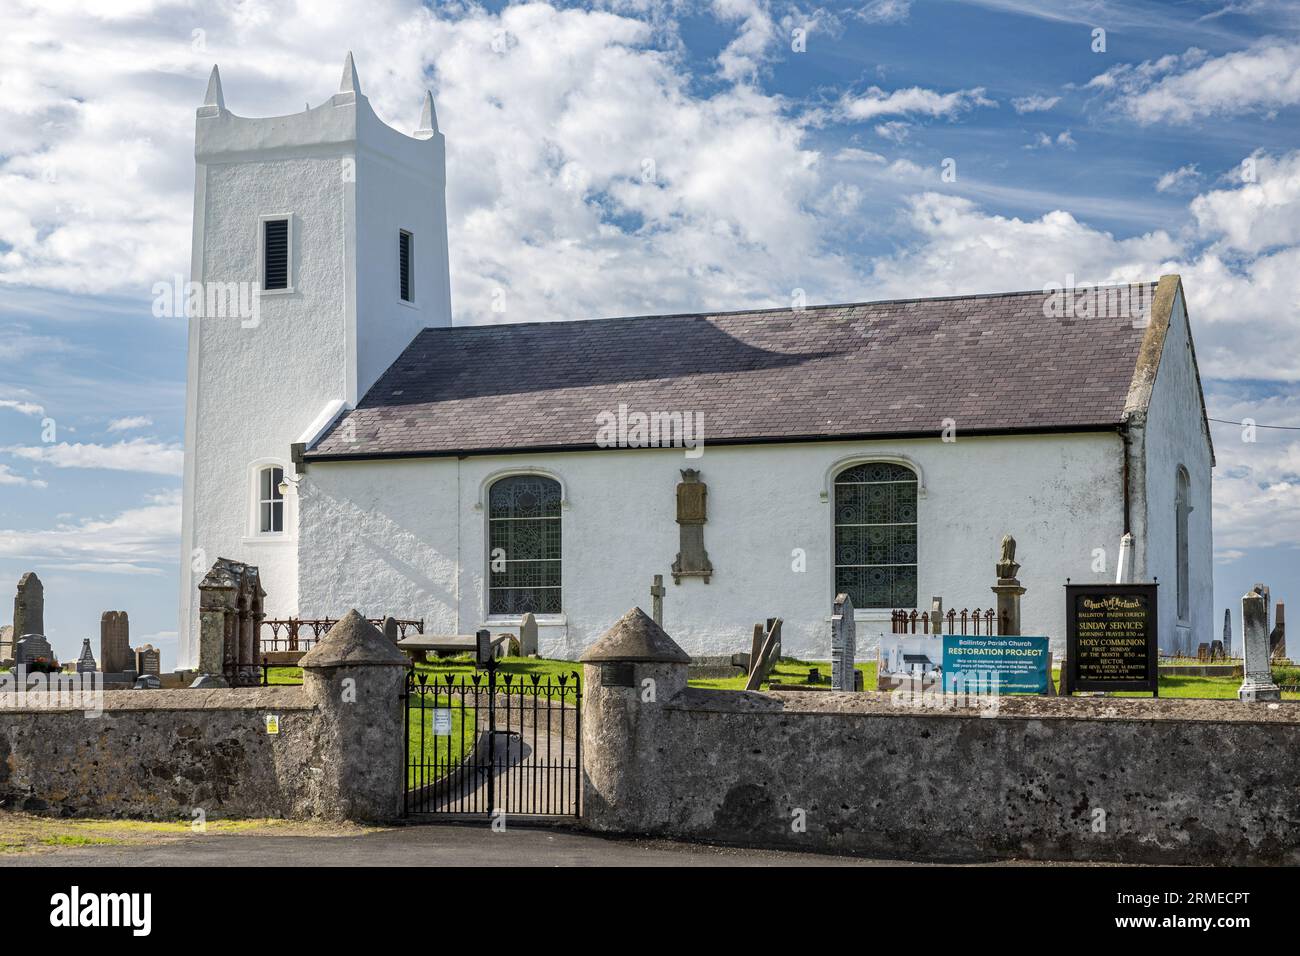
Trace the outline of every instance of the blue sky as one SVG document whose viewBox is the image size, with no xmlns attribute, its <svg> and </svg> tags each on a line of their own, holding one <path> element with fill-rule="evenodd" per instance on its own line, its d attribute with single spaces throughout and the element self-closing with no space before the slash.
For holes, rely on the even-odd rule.
<svg viewBox="0 0 1300 956">
<path fill-rule="evenodd" d="M 162 645 L 165 665 L 174 660 L 185 347 L 183 323 L 151 315 L 152 285 L 188 271 L 193 121 L 213 61 L 221 65 L 227 106 L 245 116 L 293 112 L 334 92 L 344 52 L 354 49 L 364 90 L 381 116 L 400 129 L 414 129 L 424 88 L 432 89 L 447 142 L 453 302 L 458 322 L 512 321 L 786 304 L 797 287 L 813 302 L 1038 288 L 1074 275 L 1081 281 L 1125 281 L 1183 273 L 1211 416 L 1300 427 L 1300 123 L 1300 11 L 1283 2 L 1094 3 L 932 0 L 799 4 L 771 0 L 425 5 L 397 0 L 351 5 L 182 3 L 130 0 L 67 13 L 16 0 L 0 13 L 0 583 L 35 567 L 47 585 L 47 630 L 59 654 L 73 655 L 109 607 L 129 610 L 134 642 Z M 1221 610 L 1261 579 L 1283 600 L 1300 567 L 1300 432 L 1264 429 L 1248 444 L 1237 425 L 1215 425 L 1216 606 Z M 507 290 L 506 314 L 490 310 L 494 289 Z"/>
</svg>

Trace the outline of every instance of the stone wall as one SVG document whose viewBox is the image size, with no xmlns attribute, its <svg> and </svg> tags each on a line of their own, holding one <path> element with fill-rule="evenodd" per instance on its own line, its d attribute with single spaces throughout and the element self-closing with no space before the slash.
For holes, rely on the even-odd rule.
<svg viewBox="0 0 1300 956">
<path fill-rule="evenodd" d="M 0 804 L 6 808 L 68 816 L 192 819 L 196 809 L 210 818 L 251 817 L 385 820 L 399 815 L 403 789 L 404 732 L 401 693 L 406 670 L 405 657 L 373 627 L 353 612 L 340 621 L 303 661 L 303 687 L 103 691 L 101 713 L 82 706 L 12 708 L 0 700 Z M 277 717 L 278 733 L 268 733 L 267 715 Z"/>
<path fill-rule="evenodd" d="M 635 663 L 634 687 L 601 687 L 601 665 L 587 664 L 584 688 L 584 810 L 587 825 L 597 830 L 928 860 L 1017 858 L 1195 864 L 1300 863 L 1300 807 L 1293 788 L 1300 775 L 1300 706 L 1190 700 L 1006 698 L 996 717 L 972 711 L 926 712 L 893 706 L 888 695 L 799 692 L 756 693 L 687 689 L 678 664 Z M 646 677 L 653 680 L 657 703 L 643 702 Z M 804 810 L 806 833 L 792 826 Z"/>
</svg>

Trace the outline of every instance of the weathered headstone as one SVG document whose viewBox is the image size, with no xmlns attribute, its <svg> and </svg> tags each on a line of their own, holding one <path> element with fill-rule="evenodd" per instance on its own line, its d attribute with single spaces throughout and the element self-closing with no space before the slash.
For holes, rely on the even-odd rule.
<svg viewBox="0 0 1300 956">
<path fill-rule="evenodd" d="M 1239 691 L 1239 699 L 1248 702 L 1280 700 L 1280 691 L 1271 676 L 1265 595 L 1255 590 L 1242 597 L 1242 617 L 1244 664 L 1244 679 Z"/>
<path fill-rule="evenodd" d="M 161 689 L 161 682 L 159 674 L 147 673 L 139 676 L 133 683 L 133 689 Z"/>
<path fill-rule="evenodd" d="M 839 691 L 851 691 L 855 689 L 854 680 L 856 649 L 856 638 L 853 603 L 848 593 L 839 593 L 835 599 L 831 621 L 831 673 L 832 689 Z"/>
<path fill-rule="evenodd" d="M 1275 660 L 1284 659 L 1286 655 L 1285 622 L 1285 609 L 1284 602 L 1278 601 L 1275 606 L 1274 625 L 1270 633 L 1270 657 Z"/>
<path fill-rule="evenodd" d="M 1229 608 L 1225 608 L 1223 632 L 1222 640 L 1224 649 L 1225 657 L 1230 657 L 1232 653 L 1231 628 L 1231 617 Z"/>
<path fill-rule="evenodd" d="M 128 615 L 126 611 L 104 611 L 101 616 L 100 653 L 100 669 L 105 673 L 122 673 L 132 666 Z"/>
<path fill-rule="evenodd" d="M 42 636 L 45 632 L 43 616 L 44 604 L 42 583 L 35 572 L 30 571 L 23 574 L 18 583 L 14 602 L 13 633 L 18 638 L 31 634 Z"/>
<path fill-rule="evenodd" d="M 77 673 L 94 673 L 97 669 L 97 665 L 92 652 L 90 638 L 84 638 L 83 645 L 76 666 Z"/>
<path fill-rule="evenodd" d="M 745 690 L 750 691 L 758 690 L 774 668 L 780 657 L 781 649 L 781 632 L 782 622 L 780 618 L 768 619 L 765 637 L 763 633 L 763 625 L 756 625 L 755 639 L 762 636 L 761 649 L 756 656 L 751 657 L 749 674 L 747 680 Z"/>
<path fill-rule="evenodd" d="M 1202 642 L 1198 645 L 1197 654 L 1197 660 L 1203 662 L 1208 662 L 1210 658 L 1210 644 L 1206 642 Z"/>
<path fill-rule="evenodd" d="M 54 657 L 51 646 L 45 636 L 40 634 L 26 634 L 18 640 L 16 645 L 15 660 L 16 665 L 29 665 L 38 659 L 43 658 L 46 662 L 53 663 Z"/>
<path fill-rule="evenodd" d="M 526 657 L 538 654 L 538 630 L 535 616 L 531 613 L 525 613 L 521 620 L 519 634 L 519 654 Z M 656 623 L 660 622 L 656 618 Z"/>
<path fill-rule="evenodd" d="M 146 644 L 135 650 L 135 658 L 136 662 L 135 669 L 136 673 L 141 676 L 152 675 L 161 675 L 160 651 L 151 644 Z"/>
<path fill-rule="evenodd" d="M 395 644 L 400 640 L 401 636 L 399 624 L 395 618 L 390 615 L 384 618 L 382 624 L 382 629 L 384 636 Z"/>
<path fill-rule="evenodd" d="M 1210 661 L 1223 661 L 1226 657 L 1222 640 L 1216 640 L 1211 643 L 1210 656 Z"/>
<path fill-rule="evenodd" d="M 941 636 L 943 633 L 943 601 L 941 596 L 932 596 L 928 619 L 929 625 L 929 631 L 932 635 Z"/>
<path fill-rule="evenodd" d="M 15 648 L 15 639 L 12 625 L 0 626 L 0 664 L 13 663 Z"/>
</svg>

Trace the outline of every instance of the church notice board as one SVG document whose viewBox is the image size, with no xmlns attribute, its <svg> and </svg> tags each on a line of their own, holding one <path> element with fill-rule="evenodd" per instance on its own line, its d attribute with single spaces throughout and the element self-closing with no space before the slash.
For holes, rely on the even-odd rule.
<svg viewBox="0 0 1300 956">
<path fill-rule="evenodd" d="M 1070 689 L 1082 691 L 1147 691 L 1158 697 L 1157 584 L 1067 585 L 1067 663 L 1070 669 Z"/>
</svg>

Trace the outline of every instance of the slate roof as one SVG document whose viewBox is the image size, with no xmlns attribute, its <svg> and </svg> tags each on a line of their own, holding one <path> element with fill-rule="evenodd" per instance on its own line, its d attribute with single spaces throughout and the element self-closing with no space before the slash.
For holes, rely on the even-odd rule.
<svg viewBox="0 0 1300 956">
<path fill-rule="evenodd" d="M 346 413 L 306 455 L 307 460 L 596 447 L 597 416 L 625 402 L 631 412 L 703 412 L 705 444 L 935 435 L 947 417 L 955 420 L 960 434 L 1107 428 L 1121 422 L 1145 330 L 1127 315 L 1110 318 L 1048 318 L 1044 291 L 1036 292 L 890 301 L 776 310 L 423 329 L 353 411 Z M 1130 288 L 1149 309 L 1155 283 Z"/>
</svg>

